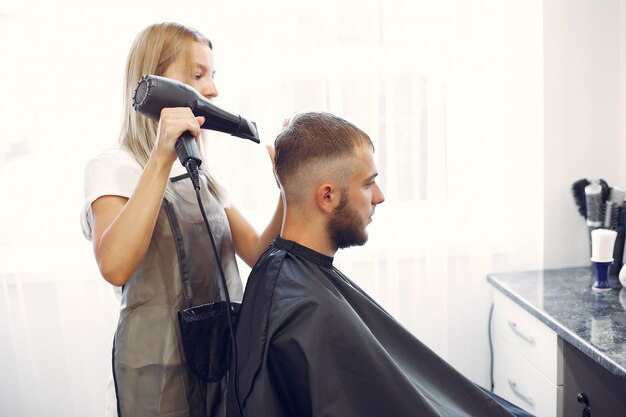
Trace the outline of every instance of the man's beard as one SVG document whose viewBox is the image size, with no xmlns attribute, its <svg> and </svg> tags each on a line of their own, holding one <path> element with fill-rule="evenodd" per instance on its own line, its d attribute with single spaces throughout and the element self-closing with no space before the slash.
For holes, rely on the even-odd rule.
<svg viewBox="0 0 626 417">
<path fill-rule="evenodd" d="M 359 218 L 358 214 L 348 203 L 347 194 L 347 190 L 342 190 L 342 196 L 339 204 L 335 210 L 327 225 L 330 237 L 338 249 L 346 248 L 352 246 L 360 246 L 365 244 L 368 238 L 363 221 Z"/>
</svg>

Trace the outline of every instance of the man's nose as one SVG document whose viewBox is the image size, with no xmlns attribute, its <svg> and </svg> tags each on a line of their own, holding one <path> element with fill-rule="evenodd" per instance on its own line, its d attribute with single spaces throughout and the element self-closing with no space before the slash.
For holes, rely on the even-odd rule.
<svg viewBox="0 0 626 417">
<path fill-rule="evenodd" d="M 385 201 L 385 197 L 381 189 L 378 185 L 379 184 L 375 184 L 375 188 L 372 202 L 375 205 L 382 203 Z"/>
</svg>

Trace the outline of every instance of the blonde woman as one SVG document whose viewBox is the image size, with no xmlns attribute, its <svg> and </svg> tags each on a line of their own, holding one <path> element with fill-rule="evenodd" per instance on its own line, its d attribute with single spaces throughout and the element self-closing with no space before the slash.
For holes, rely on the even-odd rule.
<svg viewBox="0 0 626 417">
<path fill-rule="evenodd" d="M 223 298 L 217 266 L 190 180 L 181 177 L 187 172 L 177 161 L 174 143 L 184 131 L 192 132 L 202 149 L 200 124 L 204 123 L 204 117 L 195 117 L 189 108 L 164 108 L 158 123 L 135 112 L 131 104 L 134 89 L 142 75 L 151 74 L 172 78 L 192 86 L 209 100 L 219 95 L 214 80 L 214 60 L 211 42 L 197 30 L 175 23 L 159 23 L 146 28 L 136 37 L 128 56 L 125 80 L 124 114 L 119 147 L 102 153 L 87 164 L 85 172 L 85 203 L 82 217 L 84 233 L 92 242 L 97 264 L 104 279 L 123 290 L 120 317 L 113 344 L 113 372 L 115 384 L 117 413 L 120 417 L 141 416 L 193 417 L 224 415 L 225 381 L 206 385 L 187 369 L 177 319 L 178 310 Z M 223 266 L 231 300 L 241 301 L 242 285 L 234 254 L 252 266 L 280 230 L 282 219 L 282 203 L 279 197 L 276 211 L 265 230 L 260 235 L 232 205 L 226 205 L 223 191 L 203 165 L 202 176 L 202 198 Z"/>
</svg>

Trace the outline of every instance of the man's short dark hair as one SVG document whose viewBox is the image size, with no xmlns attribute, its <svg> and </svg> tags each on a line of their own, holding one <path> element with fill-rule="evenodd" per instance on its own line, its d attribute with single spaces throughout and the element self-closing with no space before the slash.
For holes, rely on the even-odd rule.
<svg viewBox="0 0 626 417">
<path fill-rule="evenodd" d="M 277 137 L 275 141 L 275 170 L 278 180 L 282 183 L 296 172 L 299 167 L 305 166 L 310 162 L 317 160 L 329 160 L 355 154 L 356 147 L 365 144 L 373 147 L 372 141 L 367 134 L 353 124 L 341 118 L 326 112 L 308 112 L 298 114 L 290 119 L 289 123 Z"/>
</svg>

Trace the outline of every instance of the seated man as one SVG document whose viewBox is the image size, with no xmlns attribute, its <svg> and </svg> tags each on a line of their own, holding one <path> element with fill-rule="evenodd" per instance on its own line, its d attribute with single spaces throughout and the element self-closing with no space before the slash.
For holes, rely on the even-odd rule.
<svg viewBox="0 0 626 417">
<path fill-rule="evenodd" d="M 375 416 L 385 417 L 418 416 L 505 416 L 529 415 L 483 390 L 459 373 L 406 330 L 362 290 L 333 266 L 333 257 L 338 249 L 366 243 L 366 227 L 372 220 L 376 206 L 385 200 L 376 180 L 377 173 L 372 142 L 366 134 L 351 123 L 327 113 L 304 113 L 292 119 L 275 140 L 275 172 L 284 194 L 285 214 L 282 231 L 252 270 L 246 288 L 236 330 L 237 362 L 231 366 L 228 416 L 239 417 L 241 407 L 244 417 L 297 417 L 320 416 L 352 417 Z"/>
</svg>

